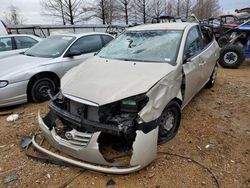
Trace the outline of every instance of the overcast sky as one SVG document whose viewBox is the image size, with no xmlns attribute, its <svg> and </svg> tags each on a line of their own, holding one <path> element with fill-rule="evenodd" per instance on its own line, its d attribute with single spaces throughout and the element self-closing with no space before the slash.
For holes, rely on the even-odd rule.
<svg viewBox="0 0 250 188">
<path fill-rule="evenodd" d="M 40 0 L 0 0 L 0 19 L 3 18 L 4 12 L 6 12 L 8 8 L 11 4 L 19 8 L 21 14 L 25 21 L 25 24 L 53 24 L 57 23 L 53 18 L 49 18 L 45 16 L 41 16 L 41 11 Z M 234 10 L 237 9 L 245 7 L 250 7 L 250 0 L 220 0 L 220 5 L 224 13 L 233 13 Z"/>
</svg>

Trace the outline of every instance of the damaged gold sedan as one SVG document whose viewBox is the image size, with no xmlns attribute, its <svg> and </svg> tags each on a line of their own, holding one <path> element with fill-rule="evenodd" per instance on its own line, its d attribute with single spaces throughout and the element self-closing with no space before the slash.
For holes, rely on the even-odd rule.
<svg viewBox="0 0 250 188">
<path fill-rule="evenodd" d="M 162 144 L 172 139 L 177 133 L 181 118 L 181 110 L 204 86 L 209 87 L 213 86 L 218 69 L 217 62 L 219 55 L 219 48 L 210 30 L 195 23 L 164 23 L 162 24 L 144 25 L 131 28 L 110 43 L 95 56 L 84 63 L 72 69 L 62 78 L 61 91 L 56 95 L 52 97 L 49 103 L 50 111 L 43 119 L 39 114 L 39 124 L 42 134 L 53 147 L 61 152 L 60 154 L 46 148 L 39 144 L 37 136 L 33 137 L 32 143 L 38 150 L 51 156 L 77 166 L 88 169 L 106 173 L 125 174 L 137 171 L 148 165 L 157 157 L 157 144 Z"/>
</svg>

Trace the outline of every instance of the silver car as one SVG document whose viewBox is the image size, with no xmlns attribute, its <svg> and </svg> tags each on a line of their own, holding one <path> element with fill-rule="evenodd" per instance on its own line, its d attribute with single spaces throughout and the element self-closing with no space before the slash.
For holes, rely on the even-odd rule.
<svg viewBox="0 0 250 188">
<path fill-rule="evenodd" d="M 88 58 L 93 56 L 94 52 L 99 50 L 110 41 L 113 39 L 113 36 L 105 33 L 87 33 L 83 34 L 73 34 L 57 35 L 46 38 L 36 45 L 26 51 L 25 53 L 6 58 L 0 60 L 0 107 L 14 105 L 24 103 L 28 101 L 40 102 L 48 99 L 48 89 L 52 94 L 59 91 L 60 85 L 60 78 L 71 68 L 81 63 Z"/>
<path fill-rule="evenodd" d="M 44 118 L 38 117 L 40 128 L 47 141 L 55 148 L 68 155 L 81 160 L 77 160 L 52 151 L 38 144 L 38 137 L 34 136 L 32 142 L 37 149 L 49 155 L 77 166 L 101 172 L 123 174 L 134 172 L 148 165 L 156 158 L 157 150 L 157 144 L 162 144 L 174 138 L 179 128 L 181 117 L 181 111 L 195 95 L 205 86 L 209 88 L 213 86 L 218 69 L 217 62 L 219 55 L 219 47 L 213 36 L 210 28 L 202 27 L 196 23 L 161 23 L 163 24 L 144 25 L 131 28 L 106 46 L 94 57 L 89 59 L 83 64 L 70 70 L 62 79 L 61 91 L 49 101 L 50 112 Z"/>
<path fill-rule="evenodd" d="M 11 35 L 6 35 L 0 36 L 0 59 L 3 58 L 12 56 L 16 54 L 18 54 L 25 51 L 29 48 L 33 46 L 42 40 L 42 38 L 33 35 L 19 34 L 13 34 Z"/>
</svg>

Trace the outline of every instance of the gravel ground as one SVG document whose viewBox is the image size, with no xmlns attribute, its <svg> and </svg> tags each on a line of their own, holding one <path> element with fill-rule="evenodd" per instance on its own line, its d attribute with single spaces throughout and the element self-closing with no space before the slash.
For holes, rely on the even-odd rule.
<svg viewBox="0 0 250 188">
<path fill-rule="evenodd" d="M 177 135 L 173 140 L 163 145 L 158 147 L 158 150 L 188 156 L 210 168 L 219 179 L 221 187 L 227 187 L 238 188 L 250 187 L 250 122 L 249 118 L 250 112 L 250 60 L 238 69 L 233 70 L 220 68 L 215 86 L 211 89 L 203 89 L 190 103 L 183 111 L 181 126 Z M 5 109 L 0 109 L 0 151 L 0 187 L 65 187 L 65 183 L 72 179 L 72 183 L 66 183 L 68 187 L 107 187 L 107 183 L 111 178 L 114 182 L 116 187 L 151 187 L 155 188 L 176 187 L 216 187 L 215 181 L 206 170 L 190 160 L 184 159 L 179 157 L 159 154 L 157 159 L 150 165 L 146 168 L 136 173 L 128 175 L 109 175 L 88 171 L 81 171 L 76 168 L 62 167 L 34 161 L 26 157 L 20 145 L 20 138 L 25 135 L 33 135 L 38 129 L 36 114 L 39 109 L 44 114 L 48 111 L 46 102 L 42 104 L 27 104 Z M 8 123 L 6 119 L 8 115 L 3 115 L 9 112 L 18 113 L 20 118 L 15 123 Z M 17 179 L 5 184 L 9 175 L 16 175 L 11 178 Z"/>
</svg>

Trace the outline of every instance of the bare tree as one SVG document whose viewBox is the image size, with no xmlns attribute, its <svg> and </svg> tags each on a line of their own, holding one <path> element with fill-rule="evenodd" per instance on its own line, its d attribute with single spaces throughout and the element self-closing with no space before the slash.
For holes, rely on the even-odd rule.
<svg viewBox="0 0 250 188">
<path fill-rule="evenodd" d="M 186 0 L 186 17 L 190 16 L 189 15 L 189 13 L 191 6 L 190 7 L 191 3 L 190 0 Z"/>
<path fill-rule="evenodd" d="M 177 16 L 180 16 L 180 0 L 177 0 Z"/>
<path fill-rule="evenodd" d="M 153 3 L 153 17 L 154 17 L 158 20 L 160 17 L 164 12 L 165 11 L 164 8 L 163 0 L 154 0 Z"/>
<path fill-rule="evenodd" d="M 180 16 L 184 16 L 186 17 L 190 16 L 193 4 L 194 4 L 193 1 L 194 0 L 183 0 L 181 1 L 180 12 Z"/>
<path fill-rule="evenodd" d="M 120 7 L 122 9 L 124 13 L 123 14 L 125 19 L 125 23 L 128 25 L 129 20 L 128 16 L 128 12 L 131 7 L 130 6 L 131 0 L 117 0 L 118 2 L 118 8 L 117 6 L 118 10 Z"/>
<path fill-rule="evenodd" d="M 84 6 L 86 6 L 85 2 L 82 0 L 41 0 L 41 4 L 43 8 L 43 14 L 56 17 L 62 19 L 64 25 L 67 23 L 71 23 L 69 24 L 73 25 L 78 22 L 79 22 L 83 19 L 84 15 L 87 12 L 84 12 Z"/>
<path fill-rule="evenodd" d="M 151 10 L 151 4 L 152 4 L 151 0 L 135 0 L 134 3 L 134 8 L 136 9 L 136 13 L 140 15 L 142 18 L 142 22 L 145 23 L 147 22 L 147 18 L 151 16 L 150 14 Z"/>
<path fill-rule="evenodd" d="M 93 17 L 94 16 L 101 19 L 103 24 L 106 24 L 107 18 L 107 0 L 99 0 L 91 7 L 93 8 L 91 8 L 94 13 Z"/>
<path fill-rule="evenodd" d="M 211 0 L 207 2 L 209 7 L 208 11 L 209 9 L 209 17 L 216 17 L 220 14 L 221 8 L 219 4 L 219 0 Z"/>
<path fill-rule="evenodd" d="M 182 16 L 184 11 L 184 3 L 183 1 L 185 0 L 167 0 L 165 4 L 165 13 L 167 13 L 167 15 L 176 16 Z"/>
<path fill-rule="evenodd" d="M 120 10 L 118 8 L 118 4 L 117 0 L 108 0 L 107 9 L 108 10 L 107 13 L 107 24 L 112 24 L 119 16 L 119 12 Z"/>
<path fill-rule="evenodd" d="M 164 14 L 169 16 L 173 16 L 174 12 L 173 13 L 174 4 L 173 6 L 173 1 L 169 0 L 167 1 L 165 1 L 164 12 Z"/>
<path fill-rule="evenodd" d="M 6 12 L 5 13 L 4 19 L 5 21 L 8 25 L 14 25 L 23 24 L 24 20 L 24 18 L 20 15 L 18 7 L 17 7 L 13 5 L 12 5 L 8 7 L 8 11 Z"/>
<path fill-rule="evenodd" d="M 219 0 L 197 0 L 193 8 L 193 13 L 200 19 L 205 19 L 213 16 L 217 16 L 220 12 Z"/>
<path fill-rule="evenodd" d="M 118 8 L 117 1 L 115 0 L 98 0 L 91 4 L 89 8 L 89 9 L 92 13 L 91 17 L 96 17 L 100 19 L 101 19 L 103 24 L 112 24 L 113 21 L 117 19 L 118 15 Z"/>
</svg>

